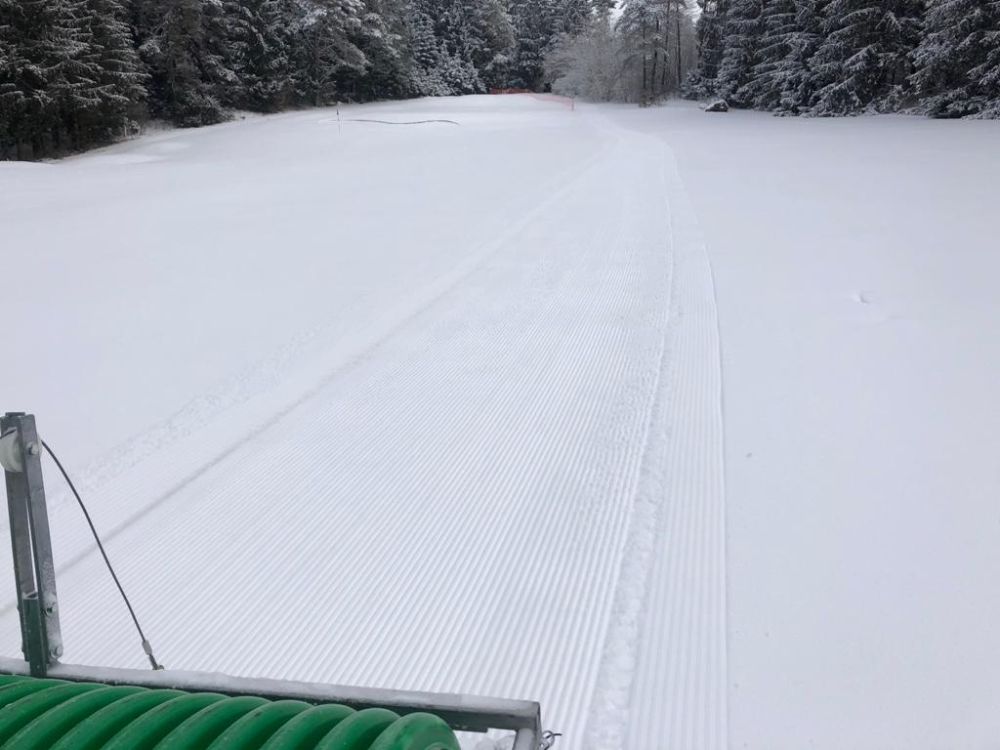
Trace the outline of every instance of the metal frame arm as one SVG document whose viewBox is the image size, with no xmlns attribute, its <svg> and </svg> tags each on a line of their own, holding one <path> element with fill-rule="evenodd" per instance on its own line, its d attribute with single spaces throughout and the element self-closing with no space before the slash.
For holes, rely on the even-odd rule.
<svg viewBox="0 0 1000 750">
<path fill-rule="evenodd" d="M 5 463 L 4 467 L 23 653 L 34 676 L 45 676 L 50 666 L 55 665 L 62 654 L 62 643 L 52 550 L 41 465 L 41 442 L 38 436 L 33 415 L 13 412 L 0 417 L 0 431 L 4 444 Z"/>
<path fill-rule="evenodd" d="M 255 695 L 271 699 L 296 699 L 313 702 L 340 703 L 356 708 L 383 707 L 405 714 L 424 710 L 436 714 L 457 731 L 483 732 L 495 729 L 515 731 L 513 750 L 536 750 L 549 744 L 542 732 L 539 703 L 464 695 L 380 689 L 232 677 L 220 675 L 173 671 L 144 671 L 99 668 L 58 664 L 62 646 L 52 549 L 41 468 L 42 443 L 37 433 L 33 415 L 13 411 L 0 418 L 0 458 L 5 474 L 23 651 L 27 663 L 0 657 L 0 673 L 46 676 L 68 680 L 227 693 L 231 695 Z"/>
</svg>

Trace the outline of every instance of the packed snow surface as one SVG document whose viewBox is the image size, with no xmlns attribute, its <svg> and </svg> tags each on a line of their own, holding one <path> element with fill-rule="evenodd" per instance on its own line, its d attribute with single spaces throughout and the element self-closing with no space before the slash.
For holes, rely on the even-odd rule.
<svg viewBox="0 0 1000 750">
<path fill-rule="evenodd" d="M 51 165 L 0 164 L 0 247 L 5 327 L 0 409 L 36 412 L 41 432 L 75 476 L 160 659 L 173 669 L 537 699 L 562 748 L 615 749 L 990 748 L 1000 734 L 1000 397 L 1000 300 L 996 223 L 998 124 L 883 117 L 841 121 L 781 120 L 744 112 L 707 116 L 695 108 L 567 107 L 556 99 L 514 96 L 429 100 L 303 112 L 154 135 Z M 50 463 L 46 465 L 67 662 L 144 667 L 142 650 L 79 513 Z M 6 655 L 20 651 L 9 563 L 0 639 Z"/>
</svg>

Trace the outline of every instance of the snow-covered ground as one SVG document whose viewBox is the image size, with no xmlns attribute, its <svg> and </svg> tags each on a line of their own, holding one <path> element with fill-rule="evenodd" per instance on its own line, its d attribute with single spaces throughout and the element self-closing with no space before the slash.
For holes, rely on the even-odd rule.
<svg viewBox="0 0 1000 750">
<path fill-rule="evenodd" d="M 662 136 L 672 147 L 702 228 L 715 274 L 721 329 L 725 409 L 730 742 L 738 748 L 994 748 L 1000 746 L 1000 482 L 1000 222 L 1000 123 L 946 122 L 896 116 L 837 120 L 778 119 L 745 112 L 712 117 L 689 108 L 646 114 L 622 111 L 620 120 Z"/>
<path fill-rule="evenodd" d="M 1000 436 L 996 218 L 1000 130 L 995 123 L 948 123 L 893 117 L 841 121 L 783 120 L 752 114 L 707 115 L 685 104 L 650 110 L 577 105 L 529 97 L 472 97 L 341 108 L 297 113 L 155 135 L 52 165 L 0 164 L 0 256 L 6 319 L 0 409 L 29 409 L 80 485 L 159 656 L 169 667 L 296 679 L 536 698 L 564 748 L 988 748 L 1000 738 Z M 53 470 L 47 472 L 68 662 L 143 667 L 143 654 L 77 510 Z M 0 652 L 18 653 L 17 620 L 8 572 L 0 629 Z M 360 121 L 454 120 L 403 126 Z"/>
</svg>

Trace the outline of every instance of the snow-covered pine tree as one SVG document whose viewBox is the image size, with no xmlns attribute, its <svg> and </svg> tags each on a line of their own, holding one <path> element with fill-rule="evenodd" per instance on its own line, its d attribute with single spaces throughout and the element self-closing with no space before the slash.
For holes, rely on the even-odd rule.
<svg viewBox="0 0 1000 750">
<path fill-rule="evenodd" d="M 8 158 L 29 159 L 34 157 L 33 144 L 37 127 L 37 116 L 47 103 L 44 88 L 44 79 L 34 70 L 34 66 L 26 52 L 31 18 L 19 0 L 0 0 L 0 159 Z"/>
<path fill-rule="evenodd" d="M 417 94 L 427 96 L 439 96 L 452 94 L 449 84 L 445 81 L 443 73 L 447 58 L 447 52 L 435 32 L 435 25 L 431 14 L 433 10 L 425 0 L 414 0 L 410 4 L 407 22 L 407 43 L 410 53 L 410 67 L 411 87 Z"/>
<path fill-rule="evenodd" d="M 812 113 L 823 116 L 852 114 L 871 107 L 886 109 L 895 107 L 902 97 L 903 87 L 909 73 L 910 57 L 919 39 L 921 26 L 922 0 L 831 0 L 824 9 L 823 38 L 812 60 L 817 79 L 817 86 Z"/>
<path fill-rule="evenodd" d="M 55 106 L 57 118 L 51 125 L 52 146 L 55 151 L 83 148 L 91 144 L 86 130 L 86 123 L 96 116 L 101 101 L 97 89 L 101 73 L 99 63 L 90 55 L 94 48 L 90 27 L 89 10 L 85 0 L 49 0 L 48 5 L 51 12 L 52 24 L 40 41 L 40 45 L 47 84 L 46 89 Z"/>
<path fill-rule="evenodd" d="M 795 29 L 786 40 L 788 51 L 784 58 L 777 63 L 772 77 L 773 85 L 777 90 L 778 99 L 773 108 L 778 112 L 797 115 L 804 111 L 810 104 L 813 98 L 815 87 L 815 75 L 810 66 L 810 62 L 820 43 L 822 23 L 821 16 L 822 4 L 827 0 L 795 0 Z"/>
<path fill-rule="evenodd" d="M 725 28 L 728 15 L 729 0 L 698 0 L 700 12 L 695 28 L 698 61 L 695 69 L 684 83 L 684 94 L 690 98 L 699 99 L 707 98 L 714 94 L 719 67 L 723 56 L 725 40 Z"/>
<path fill-rule="evenodd" d="M 990 9 L 994 23 L 985 37 L 988 41 L 986 58 L 983 62 L 972 69 L 969 73 L 982 93 L 984 105 L 978 114 L 985 118 L 1000 118 L 1000 0 L 993 0 Z"/>
<path fill-rule="evenodd" d="M 230 94 L 237 105 L 251 110 L 267 112 L 280 110 L 289 104 L 292 87 L 290 64 L 289 24 L 292 20 L 290 0 L 228 0 L 225 4 L 226 20 L 232 67 L 238 82 L 236 90 Z"/>
<path fill-rule="evenodd" d="M 237 77 L 230 66 L 230 52 L 227 42 L 229 37 L 222 5 L 214 0 L 136 0 L 136 35 L 139 42 L 139 53 L 150 74 L 148 83 L 150 112 L 156 117 L 162 117 L 182 127 L 191 127 L 219 122 L 228 117 L 224 104 L 230 102 L 230 92 L 239 92 Z"/>
<path fill-rule="evenodd" d="M 751 77 L 743 89 L 743 96 L 748 104 L 758 109 L 770 110 L 777 109 L 780 105 L 782 90 L 781 78 L 783 74 L 782 67 L 792 49 L 792 43 L 798 30 L 797 8 L 794 0 L 768 0 L 763 6 L 759 24 L 761 35 L 756 47 Z"/>
<path fill-rule="evenodd" d="M 486 90 L 473 61 L 473 50 L 476 45 L 470 19 L 469 11 L 477 0 L 435 0 L 436 10 L 435 33 L 442 44 L 446 54 L 442 70 L 442 75 L 453 93 L 460 94 L 482 93 Z"/>
<path fill-rule="evenodd" d="M 338 77 L 338 87 L 349 100 L 368 101 L 380 98 L 402 98 L 414 94 L 410 72 L 410 57 L 405 43 L 406 33 L 406 9 L 403 0 L 364 0 L 359 25 L 349 37 L 367 61 L 365 65 L 342 65 Z"/>
<path fill-rule="evenodd" d="M 753 105 L 753 92 L 749 86 L 752 82 L 763 30 L 763 0 L 732 0 L 727 16 L 724 33 L 724 48 L 716 82 L 716 93 L 732 105 L 740 107 L 748 107 Z"/>
<path fill-rule="evenodd" d="M 466 6 L 467 10 L 469 31 L 470 59 L 486 89 L 505 87 L 515 52 L 514 25 L 503 0 L 471 0 Z"/>
<path fill-rule="evenodd" d="M 957 117 L 976 114 L 1000 117 L 1000 3 L 995 0 L 932 0 L 927 7 L 924 36 L 913 57 L 916 69 L 911 78 L 917 93 L 922 98 L 921 109 L 936 117 Z"/>
<path fill-rule="evenodd" d="M 883 15 L 877 28 L 882 40 L 880 65 L 883 78 L 882 89 L 876 98 L 875 105 L 880 111 L 896 111 L 912 95 L 909 78 L 913 71 L 912 56 L 922 37 L 925 11 L 925 0 L 885 0 L 881 3 Z"/>
<path fill-rule="evenodd" d="M 555 15 L 554 0 L 511 0 L 510 11 L 515 31 L 516 45 L 515 59 L 511 71 L 511 82 L 512 86 L 538 90 L 542 88 L 544 80 L 544 59 L 555 35 Z"/>
<path fill-rule="evenodd" d="M 92 144 L 94 138 L 89 126 L 97 120 L 101 101 L 98 91 L 101 79 L 100 63 L 92 53 L 96 49 L 91 31 L 89 9 L 85 0 L 23 0 L 0 7 L 2 34 L 11 40 L 4 53 L 0 81 L 0 106 L 9 124 L 4 125 L 10 149 L 37 157 L 56 152 L 84 148 Z"/>
<path fill-rule="evenodd" d="M 559 0 L 554 4 L 553 11 L 554 15 L 553 30 L 554 35 L 566 34 L 571 35 L 579 34 L 588 26 L 594 10 L 591 0 Z"/>
<path fill-rule="evenodd" d="M 87 0 L 90 50 L 85 54 L 98 76 L 94 88 L 100 101 L 87 126 L 94 141 L 105 141 L 122 134 L 136 130 L 146 92 L 144 85 L 145 77 L 126 18 L 126 9 L 122 0 Z"/>
<path fill-rule="evenodd" d="M 362 73 L 368 61 L 357 44 L 365 31 L 362 19 L 365 10 L 361 0 L 296 0 L 296 17 L 291 25 L 292 31 L 290 41 L 294 63 L 293 85 L 299 100 L 314 106 L 332 103 L 338 99 L 338 78 L 347 71 Z"/>
</svg>

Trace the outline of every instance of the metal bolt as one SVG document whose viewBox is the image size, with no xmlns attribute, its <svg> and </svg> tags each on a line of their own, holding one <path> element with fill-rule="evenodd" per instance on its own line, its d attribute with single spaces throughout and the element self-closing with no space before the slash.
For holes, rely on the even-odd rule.
<svg viewBox="0 0 1000 750">
<path fill-rule="evenodd" d="M 33 441 L 27 444 L 26 449 L 29 454 L 33 456 L 39 455 L 40 449 L 38 443 Z"/>
</svg>

